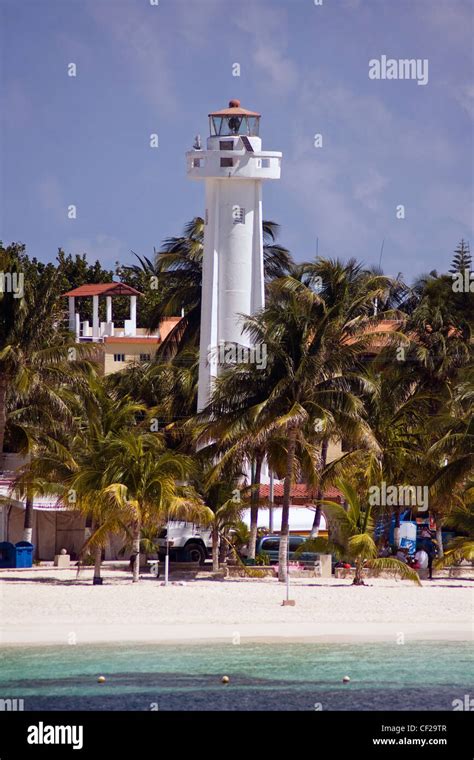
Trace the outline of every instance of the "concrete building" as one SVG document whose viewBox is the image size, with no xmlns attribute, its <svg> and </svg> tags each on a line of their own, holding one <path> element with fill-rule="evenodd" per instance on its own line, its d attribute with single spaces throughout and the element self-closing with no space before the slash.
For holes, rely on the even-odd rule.
<svg viewBox="0 0 474 760">
<path fill-rule="evenodd" d="M 146 362 L 152 359 L 159 345 L 179 321 L 181 317 L 170 317 L 162 321 L 156 334 L 148 334 L 145 328 L 137 327 L 137 300 L 142 294 L 131 286 L 117 282 L 90 284 L 82 285 L 62 295 L 69 300 L 69 328 L 74 334 L 78 343 L 97 343 L 97 360 L 104 374 L 109 374 L 120 370 L 135 362 Z M 113 297 L 129 297 L 130 301 L 129 319 L 125 320 L 123 327 L 117 327 L 113 317 Z M 81 320 L 80 312 L 76 308 L 76 298 L 92 298 L 93 310 L 92 326 L 87 320 Z M 99 301 L 101 297 L 106 299 L 106 322 L 99 322 Z"/>
<path fill-rule="evenodd" d="M 219 370 L 219 347 L 230 345 L 250 346 L 250 338 L 242 332 L 239 314 L 253 314 L 264 305 L 263 241 L 262 234 L 262 185 L 264 180 L 280 179 L 282 153 L 262 151 L 262 141 L 259 135 L 261 114 L 242 108 L 239 100 L 231 100 L 228 108 L 209 113 L 210 132 L 207 142 L 207 150 L 202 150 L 198 139 L 193 150 L 186 153 L 188 178 L 205 182 L 205 220 L 198 400 L 199 411 L 207 404 L 212 383 Z"/>
</svg>

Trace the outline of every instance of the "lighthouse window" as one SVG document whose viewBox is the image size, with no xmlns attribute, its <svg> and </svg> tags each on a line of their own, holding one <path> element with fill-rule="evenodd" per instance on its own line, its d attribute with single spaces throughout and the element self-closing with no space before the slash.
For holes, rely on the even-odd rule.
<svg viewBox="0 0 474 760">
<path fill-rule="evenodd" d="M 234 207 L 233 210 L 233 224 L 245 224 L 245 208 L 239 207 Z"/>
<path fill-rule="evenodd" d="M 234 148 L 234 142 L 231 140 L 226 140 L 224 141 L 220 141 L 219 146 L 220 144 L 220 150 L 233 150 Z"/>
<path fill-rule="evenodd" d="M 232 167 L 233 165 L 233 158 L 221 158 L 220 161 L 220 166 L 223 167 Z"/>
</svg>

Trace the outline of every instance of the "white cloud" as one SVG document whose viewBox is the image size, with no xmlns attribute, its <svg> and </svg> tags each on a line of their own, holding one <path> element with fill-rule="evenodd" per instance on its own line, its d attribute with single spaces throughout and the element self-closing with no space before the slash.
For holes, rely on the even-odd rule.
<svg viewBox="0 0 474 760">
<path fill-rule="evenodd" d="M 465 85 L 460 85 L 454 88 L 453 93 L 455 98 L 471 119 L 474 119 L 474 85 L 470 83 Z"/>
<path fill-rule="evenodd" d="M 64 245 L 65 251 L 73 255 L 86 253 L 89 262 L 92 263 L 98 260 L 104 268 L 113 268 L 116 261 L 125 261 L 128 252 L 123 242 L 112 236 L 102 233 L 96 235 L 72 238 L 67 239 Z"/>
<path fill-rule="evenodd" d="M 135 74 L 137 86 L 152 105 L 170 114 L 174 113 L 177 108 L 176 88 L 173 79 L 172 72 L 176 67 L 176 59 L 169 60 L 166 53 L 169 31 L 160 25 L 159 7 L 142 4 L 130 4 L 130 2 L 108 3 L 98 3 L 94 0 L 88 4 L 88 9 L 104 35 L 109 35 L 118 46 L 120 56 L 127 60 Z"/>
<path fill-rule="evenodd" d="M 47 211 L 53 214 L 57 221 L 65 221 L 67 217 L 67 205 L 64 199 L 64 195 L 59 180 L 55 177 L 51 175 L 43 178 L 37 185 L 37 194 L 42 208 Z"/>
<path fill-rule="evenodd" d="M 233 22 L 241 34 L 246 34 L 251 38 L 253 50 L 252 59 L 255 66 L 266 77 L 263 81 L 265 88 L 274 88 L 278 97 L 289 94 L 296 86 L 298 82 L 298 68 L 287 52 L 288 44 L 288 31 L 289 18 L 286 9 L 273 7 L 268 4 L 253 2 L 249 5 L 245 4 L 233 18 Z"/>
<path fill-rule="evenodd" d="M 14 128 L 20 128 L 29 127 L 32 116 L 31 100 L 26 96 L 24 88 L 22 83 L 18 81 L 11 81 L 4 87 L 3 99 L 5 106 L 2 110 L 2 118 L 7 126 Z"/>
<path fill-rule="evenodd" d="M 371 211 L 379 210 L 381 193 L 388 184 L 388 179 L 380 174 L 376 169 L 371 168 L 365 177 L 355 184 L 354 189 L 354 197 L 364 205 Z"/>
</svg>

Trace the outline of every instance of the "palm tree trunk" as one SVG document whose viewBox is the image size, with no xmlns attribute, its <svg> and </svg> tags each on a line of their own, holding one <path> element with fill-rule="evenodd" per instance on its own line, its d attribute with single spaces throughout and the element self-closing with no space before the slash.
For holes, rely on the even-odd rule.
<svg viewBox="0 0 474 760">
<path fill-rule="evenodd" d="M 436 539 L 438 551 L 438 558 L 443 558 L 444 554 L 442 539 L 442 530 L 441 519 L 435 514 L 436 526 Z"/>
<path fill-rule="evenodd" d="M 217 527 L 213 526 L 212 533 L 212 559 L 213 571 L 216 572 L 219 570 L 219 532 Z"/>
<path fill-rule="evenodd" d="M 8 384 L 7 379 L 7 375 L 4 373 L 0 373 L 0 465 L 1 467 L 3 456 L 3 451 L 4 439 L 6 423 L 6 404 L 7 386 Z"/>
<path fill-rule="evenodd" d="M 310 535 L 313 538 L 318 537 L 321 518 L 321 506 L 320 502 L 323 497 L 323 492 L 320 485 L 317 492 L 317 504 L 313 524 Z M 320 474 L 321 476 L 322 471 L 326 465 L 329 442 L 329 438 L 324 438 L 321 444 L 321 453 Z"/>
<path fill-rule="evenodd" d="M 256 546 L 258 526 L 258 513 L 259 509 L 258 505 L 259 497 L 259 488 L 257 491 L 256 484 L 260 484 L 261 475 L 262 461 L 263 457 L 261 455 L 257 455 L 255 462 L 255 467 L 252 467 L 252 484 L 251 499 L 250 522 L 250 536 L 248 550 L 248 559 L 255 559 L 256 551 Z"/>
<path fill-rule="evenodd" d="M 24 524 L 23 531 L 23 536 L 22 540 L 27 542 L 32 543 L 33 517 L 33 499 L 31 494 L 27 494 L 25 506 Z"/>
<path fill-rule="evenodd" d="M 358 558 L 355 562 L 355 576 L 353 581 L 353 585 L 365 585 L 363 579 L 362 575 L 363 563 L 362 559 Z"/>
<path fill-rule="evenodd" d="M 400 508 L 401 507 L 397 506 L 394 511 L 395 520 L 394 531 L 394 545 L 399 548 L 400 542 Z"/>
<path fill-rule="evenodd" d="M 101 573 L 102 551 L 102 546 L 96 546 L 94 553 L 95 562 L 94 567 L 94 580 L 101 580 Z"/>
<path fill-rule="evenodd" d="M 287 561 L 289 532 L 289 512 L 291 496 L 291 487 L 293 475 L 293 469 L 296 446 L 297 431 L 297 427 L 292 427 L 289 431 L 288 439 L 287 462 L 283 493 L 282 516 L 280 538 L 278 580 L 281 582 L 287 582 Z"/>
<path fill-rule="evenodd" d="M 133 531 L 133 535 L 132 552 L 134 556 L 133 573 L 133 583 L 139 582 L 140 562 L 140 545 L 141 529 L 140 522 L 138 521 L 134 524 Z"/>
</svg>

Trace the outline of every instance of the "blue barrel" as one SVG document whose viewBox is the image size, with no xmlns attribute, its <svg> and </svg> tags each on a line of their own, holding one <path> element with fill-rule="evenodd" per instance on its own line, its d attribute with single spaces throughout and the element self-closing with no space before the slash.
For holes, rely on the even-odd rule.
<svg viewBox="0 0 474 760">
<path fill-rule="evenodd" d="M 16 567 L 16 554 L 15 545 L 10 542 L 0 542 L 0 568 L 12 568 Z"/>
<path fill-rule="evenodd" d="M 34 547 L 31 543 L 24 541 L 20 541 L 15 544 L 16 558 L 16 568 L 31 568 L 33 563 L 33 551 Z"/>
</svg>

